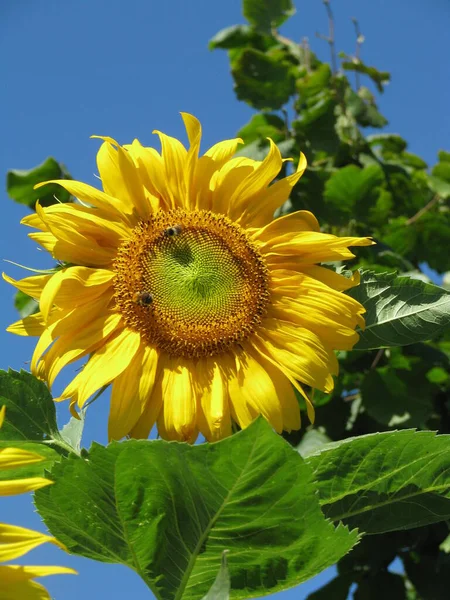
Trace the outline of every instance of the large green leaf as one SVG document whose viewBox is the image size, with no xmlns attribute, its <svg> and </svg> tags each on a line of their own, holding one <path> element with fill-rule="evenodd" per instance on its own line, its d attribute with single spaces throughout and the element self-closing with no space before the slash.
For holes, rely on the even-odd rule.
<svg viewBox="0 0 450 600">
<path fill-rule="evenodd" d="M 123 563 L 138 571 L 159 599 L 197 600 L 208 592 L 220 567 L 222 553 L 226 549 L 231 581 L 231 598 L 248 598 L 291 587 L 320 572 L 344 555 L 357 542 L 357 534 L 340 525 L 336 528 L 322 516 L 309 469 L 301 457 L 260 418 L 247 429 L 218 443 L 191 446 L 186 444 L 161 441 L 129 441 L 102 447 L 94 444 L 87 461 L 80 458 L 65 459 L 51 470 L 55 484 L 36 493 L 36 504 L 48 527 L 72 552 L 102 561 Z"/>
<path fill-rule="evenodd" d="M 42 206 L 48 206 L 57 202 L 67 202 L 71 199 L 71 195 L 60 186 L 53 184 L 47 185 L 44 192 L 42 189 L 35 190 L 33 189 L 36 184 L 55 179 L 64 179 L 71 178 L 63 165 L 59 163 L 52 157 L 48 157 L 43 163 L 30 170 L 12 170 L 8 171 L 6 185 L 9 196 L 18 203 L 26 205 L 30 208 L 34 209 L 36 201 L 39 200 Z"/>
<path fill-rule="evenodd" d="M 359 331 L 360 339 L 355 349 L 364 350 L 406 345 L 421 341 L 428 340 L 442 332 L 450 323 L 450 292 L 437 286 L 425 283 L 421 280 L 404 277 L 398 277 L 392 273 L 377 274 L 369 271 L 362 273 L 360 285 L 352 289 L 349 294 L 363 304 L 366 310 L 365 318 L 366 326 L 364 331 Z"/>
<path fill-rule="evenodd" d="M 287 19 L 296 12 L 291 0 L 243 0 L 243 12 L 244 16 L 253 27 L 263 33 L 269 34 L 273 28 L 276 28 L 283 24 Z"/>
<path fill-rule="evenodd" d="M 6 419 L 0 431 L 0 440 L 29 441 L 49 441 L 55 438 L 60 438 L 56 422 L 56 414 L 54 402 L 45 384 L 26 371 L 10 371 L 0 371 L 0 407 L 6 404 Z"/>
<path fill-rule="evenodd" d="M 317 485 L 321 506 L 326 516 L 337 522 L 342 521 L 367 533 L 374 534 L 416 527 L 450 519 L 450 435 L 435 436 L 435 432 L 406 430 L 405 431 L 370 434 L 334 443 L 306 458 L 307 464 L 312 468 Z"/>
<path fill-rule="evenodd" d="M 271 55 L 252 48 L 245 48 L 232 63 L 232 72 L 235 82 L 235 90 L 238 98 L 247 102 L 257 109 L 266 109 L 271 110 L 281 108 L 289 99 L 294 92 L 295 86 L 295 80 L 292 73 L 292 66 L 276 54 Z"/>
</svg>

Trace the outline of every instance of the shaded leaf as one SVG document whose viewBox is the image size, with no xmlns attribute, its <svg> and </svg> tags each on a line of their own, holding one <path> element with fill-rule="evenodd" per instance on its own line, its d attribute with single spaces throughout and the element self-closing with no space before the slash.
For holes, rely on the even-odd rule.
<svg viewBox="0 0 450 600">
<path fill-rule="evenodd" d="M 34 190 L 33 187 L 38 183 L 54 179 L 69 179 L 71 178 L 63 165 L 59 163 L 52 157 L 48 157 L 43 163 L 32 169 L 28 170 L 12 170 L 8 171 L 6 184 L 7 192 L 12 199 L 19 203 L 34 209 L 37 199 L 42 206 L 48 206 L 60 202 L 70 202 L 71 196 L 66 190 L 55 184 L 51 184 L 42 189 Z"/>
<path fill-rule="evenodd" d="M 356 210 L 359 212 L 367 212 L 375 203 L 378 196 L 377 188 L 384 180 L 382 169 L 376 165 L 369 166 L 362 169 L 354 165 L 348 165 L 334 172 L 325 184 L 324 196 L 327 203 L 331 204 L 335 210 L 346 215 L 350 215 Z"/>
<path fill-rule="evenodd" d="M 111 444 L 105 448 L 94 444 L 87 461 L 77 458 L 65 459 L 53 468 L 51 474 L 56 483 L 36 494 L 37 507 L 52 532 L 73 552 L 102 561 L 124 563 L 138 571 L 161 599 L 197 600 L 209 590 L 219 569 L 223 550 L 229 550 L 228 560 L 233 598 L 245 598 L 291 587 L 318 573 L 344 555 L 357 542 L 357 534 L 341 526 L 334 528 L 321 514 L 309 469 L 298 454 L 260 418 L 247 429 L 218 443 L 191 446 L 183 443 L 159 441 L 131 441 Z"/>
<path fill-rule="evenodd" d="M 434 432 L 405 430 L 405 431 L 370 434 L 333 443 L 306 458 L 306 462 L 313 470 L 322 508 L 326 516 L 337 522 L 342 520 L 351 527 L 358 527 L 363 532 L 375 534 L 421 526 L 450 518 L 450 435 L 436 436 Z"/>
<path fill-rule="evenodd" d="M 421 371 L 417 374 L 415 370 L 406 372 L 399 372 L 388 366 L 370 371 L 365 377 L 361 386 L 361 393 L 364 405 L 369 415 L 384 425 L 391 427 L 424 427 L 433 409 L 431 399 L 434 388 Z"/>
<path fill-rule="evenodd" d="M 373 349 L 405 345 L 427 340 L 442 332 L 450 323 L 450 293 L 444 289 L 434 285 L 425 283 L 417 279 L 399 277 L 392 273 L 377 274 L 369 271 L 362 273 L 361 284 L 349 291 L 349 295 L 361 302 L 366 310 L 365 318 L 366 326 L 364 331 L 359 331 L 360 339 L 355 348 L 359 350 Z"/>
</svg>

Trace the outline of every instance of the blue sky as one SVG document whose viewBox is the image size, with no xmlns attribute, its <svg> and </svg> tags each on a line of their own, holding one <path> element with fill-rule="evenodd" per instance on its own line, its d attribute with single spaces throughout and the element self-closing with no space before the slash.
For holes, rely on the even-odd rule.
<svg viewBox="0 0 450 600">
<path fill-rule="evenodd" d="M 50 155 L 65 163 L 74 177 L 95 185 L 95 156 L 99 141 L 88 139 L 91 134 L 108 135 L 125 144 L 137 136 L 145 145 L 155 144 L 151 131 L 155 128 L 185 139 L 179 111 L 193 112 L 204 123 L 204 147 L 231 136 L 251 117 L 253 110 L 235 99 L 225 51 L 208 52 L 207 41 L 220 29 L 242 21 L 240 0 L 174 0 L 167 2 L 152 0 L 41 0 L 3 0 L 0 9 L 0 52 L 4 58 L 0 70 L 3 83 L 0 166 L 2 175 L 10 168 L 32 168 Z M 392 81 L 381 99 L 381 109 L 390 122 L 387 129 L 405 136 L 411 149 L 432 165 L 440 148 L 450 145 L 450 83 L 446 63 L 450 7 L 448 0 L 379 0 L 372 2 L 341 0 L 334 2 L 337 48 L 351 54 L 354 48 L 354 35 L 350 17 L 357 16 L 366 41 L 363 47 L 363 60 L 392 73 Z M 122 599 L 125 593 L 134 598 L 149 598 L 147 588 L 134 573 L 124 567 L 98 563 L 67 555 L 50 547 L 33 551 L 28 564 L 58 564 L 76 567 L 79 577 L 60 576 L 43 580 L 56 600 L 74 600 L 80 597 Z M 1 190 L 4 229 L 0 241 L 0 257 L 40 269 L 52 264 L 26 237 L 26 229 L 18 224 L 27 211 L 11 202 Z M 297 13 L 282 29 L 282 33 L 297 41 L 307 36 L 314 51 L 324 60 L 328 59 L 328 45 L 315 37 L 315 31 L 327 32 L 327 22 L 321 0 L 297 0 Z M 26 368 L 34 342 L 1 332 L 2 368 Z M 40 523 L 28 497 L 2 499 L 1 520 L 39 529 Z M 105 400 L 95 404 L 90 412 L 84 442 L 88 446 L 93 439 L 105 444 L 107 404 Z M 296 589 L 274 596 L 283 600 L 301 600 L 333 575 L 330 571 Z M 12 305 L 12 291 L 3 281 L 0 297 L 2 328 L 17 318 Z M 24 275 L 15 267 L 5 264 L 4 269 L 15 277 Z M 67 420 L 66 406 L 62 408 L 60 420 Z"/>
</svg>

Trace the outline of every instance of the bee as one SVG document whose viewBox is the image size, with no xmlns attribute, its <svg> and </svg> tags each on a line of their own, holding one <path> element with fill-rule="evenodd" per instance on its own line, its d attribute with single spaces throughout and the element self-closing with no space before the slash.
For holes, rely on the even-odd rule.
<svg viewBox="0 0 450 600">
<path fill-rule="evenodd" d="M 176 224 L 164 230 L 164 234 L 168 237 L 174 237 L 179 235 L 182 231 L 182 227 L 180 224 Z"/>
<path fill-rule="evenodd" d="M 151 305 L 153 301 L 153 295 L 148 292 L 144 291 L 142 292 L 135 292 L 133 296 L 133 301 L 140 306 L 145 307 L 147 307 Z"/>
</svg>

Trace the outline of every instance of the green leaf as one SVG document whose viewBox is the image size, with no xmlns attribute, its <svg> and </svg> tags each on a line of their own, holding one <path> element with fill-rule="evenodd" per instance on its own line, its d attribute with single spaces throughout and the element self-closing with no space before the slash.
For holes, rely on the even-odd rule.
<svg viewBox="0 0 450 600">
<path fill-rule="evenodd" d="M 386 151 L 394 153 L 400 153 L 404 151 L 407 147 L 407 143 L 399 134 L 384 133 L 368 135 L 366 139 L 371 147 L 381 147 L 383 151 Z"/>
<path fill-rule="evenodd" d="M 399 277 L 392 273 L 378 274 L 369 271 L 361 273 L 361 284 L 347 293 L 360 302 L 366 308 L 365 320 L 366 326 L 364 331 L 359 330 L 360 339 L 354 349 L 363 350 L 408 345 L 416 342 L 429 340 L 443 331 L 450 323 L 450 292 L 432 284 L 427 284 L 422 281 L 405 277 Z"/>
<path fill-rule="evenodd" d="M 232 63 L 232 72 L 235 82 L 235 91 L 238 99 L 243 100 L 258 109 L 276 110 L 282 107 L 294 92 L 295 88 L 295 81 L 292 71 L 292 65 L 285 61 L 281 60 L 279 55 L 270 55 L 252 48 L 247 48 L 242 51 Z"/>
<path fill-rule="evenodd" d="M 260 32 L 270 34 L 273 28 L 277 28 L 281 25 L 291 16 L 296 12 L 291 0 L 243 0 L 243 12 L 244 16 L 252 26 Z"/>
<path fill-rule="evenodd" d="M 450 519 L 450 472 L 449 467 L 450 435 L 436 436 L 434 432 L 405 430 L 405 431 L 370 434 L 337 442 L 306 458 L 306 462 L 313 470 L 321 505 L 325 515 L 336 522 L 343 521 L 351 527 L 358 527 L 363 532 L 375 534 L 415 527 Z"/>
<path fill-rule="evenodd" d="M 79 412 L 79 418 L 71 417 L 69 421 L 63 427 L 59 434 L 64 441 L 78 454 L 81 448 L 81 442 L 85 421 L 86 407 Z"/>
<path fill-rule="evenodd" d="M 427 175 L 427 181 L 429 186 L 431 190 L 440 196 L 441 198 L 446 199 L 450 198 L 450 183 L 438 177 L 431 175 Z"/>
<path fill-rule="evenodd" d="M 247 44 L 252 35 L 252 31 L 250 27 L 246 25 L 234 25 L 221 30 L 209 41 L 209 49 L 211 50 L 219 48 L 222 49 L 230 49 L 243 47 Z"/>
<path fill-rule="evenodd" d="M 365 376 L 361 386 L 361 392 L 363 404 L 369 415 L 379 422 L 390 427 L 424 427 L 433 410 L 431 399 L 434 388 L 430 382 L 424 377 L 422 372 L 416 373 L 416 370 L 410 371 L 398 371 L 387 366 L 371 371 Z"/>
<path fill-rule="evenodd" d="M 8 171 L 6 184 L 7 192 L 12 199 L 19 203 L 34 209 L 37 199 L 42 206 L 48 206 L 60 202 L 67 202 L 71 200 L 71 195 L 59 185 L 51 184 L 45 187 L 45 190 L 40 189 L 34 190 L 33 187 L 40 182 L 56 179 L 71 179 L 64 166 L 51 157 L 48 157 L 43 163 L 30 170 L 12 170 Z"/>
<path fill-rule="evenodd" d="M 344 70 L 355 71 L 367 75 L 375 84 L 379 92 L 382 93 L 384 90 L 383 84 L 384 84 L 390 81 L 390 74 L 387 72 L 383 72 L 378 70 L 374 67 L 366 65 L 357 59 L 353 59 L 353 61 L 344 61 L 340 64 Z"/>
<path fill-rule="evenodd" d="M 364 127 L 383 127 L 387 124 L 387 120 L 385 118 L 377 109 L 375 103 L 367 100 L 359 95 L 350 88 L 347 88 L 345 92 L 345 102 L 347 110 L 355 119 L 357 123 Z"/>
<path fill-rule="evenodd" d="M 18 311 L 22 319 L 33 314 L 37 312 L 39 308 L 39 303 L 33 298 L 32 298 L 20 290 L 15 293 L 14 300 L 14 306 Z"/>
<path fill-rule="evenodd" d="M 230 579 L 228 567 L 227 562 L 227 551 L 225 550 L 222 554 L 222 559 L 220 569 L 215 581 L 214 582 L 208 593 L 204 596 L 202 600 L 229 600 L 230 594 Z"/>
<path fill-rule="evenodd" d="M 0 407 L 6 404 L 6 419 L 0 432 L 0 440 L 48 441 L 59 437 L 56 421 L 56 414 L 54 402 L 45 384 L 26 371 L 10 371 L 0 371 Z"/>
<path fill-rule="evenodd" d="M 268 136 L 276 143 L 286 138 L 285 125 L 283 120 L 276 115 L 268 113 L 258 113 L 253 115 L 249 123 L 240 129 L 237 135 L 243 139 L 246 145 L 256 141 L 265 141 Z"/>
<path fill-rule="evenodd" d="M 162 441 L 130 441 L 110 444 L 107 448 L 93 445 L 88 461 L 78 458 L 65 459 L 52 469 L 51 476 L 55 484 L 37 492 L 36 501 L 39 512 L 52 532 L 74 553 L 106 562 L 123 563 L 138 571 L 160 600 L 197 600 L 208 592 L 220 567 L 222 552 L 226 549 L 231 580 L 232 598 L 244 598 L 270 593 L 293 586 L 320 572 L 344 555 L 357 541 L 358 535 L 339 525 L 336 529 L 322 516 L 309 470 L 299 455 L 260 418 L 246 429 L 218 443 L 195 445 Z"/>
<path fill-rule="evenodd" d="M 352 215 L 356 211 L 360 211 L 367 212 L 375 203 L 378 196 L 377 187 L 384 182 L 383 170 L 377 165 L 372 165 L 361 169 L 354 165 L 348 165 L 334 172 L 326 183 L 325 187 L 324 196 L 327 203 L 332 205 L 334 209 L 340 213 L 347 215 Z"/>
</svg>

